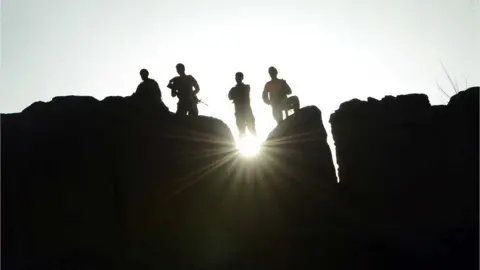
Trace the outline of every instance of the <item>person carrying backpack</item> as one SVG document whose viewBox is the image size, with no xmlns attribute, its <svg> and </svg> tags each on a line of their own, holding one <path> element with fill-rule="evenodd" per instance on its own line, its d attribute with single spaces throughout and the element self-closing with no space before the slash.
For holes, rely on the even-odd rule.
<svg viewBox="0 0 480 270">
<path fill-rule="evenodd" d="M 292 92 L 290 87 L 285 80 L 277 78 L 278 72 L 276 68 L 272 66 L 268 69 L 271 80 L 266 83 L 264 89 L 262 96 L 263 100 L 267 105 L 271 105 L 272 109 L 272 113 L 275 120 L 278 125 L 283 119 L 283 111 L 286 107 L 287 96 L 291 94 Z"/>
</svg>

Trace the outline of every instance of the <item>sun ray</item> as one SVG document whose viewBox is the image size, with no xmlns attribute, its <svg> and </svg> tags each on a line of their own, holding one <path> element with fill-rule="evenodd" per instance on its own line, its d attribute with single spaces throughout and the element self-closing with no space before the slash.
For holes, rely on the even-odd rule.
<svg viewBox="0 0 480 270">
<path fill-rule="evenodd" d="M 293 135 L 287 136 L 283 136 L 280 138 L 276 138 L 271 140 L 266 143 L 267 146 L 276 146 L 293 143 L 306 142 L 314 140 L 318 139 L 317 138 L 316 134 L 317 135 L 323 134 L 324 132 L 320 130 L 316 131 L 312 131 L 310 132 L 298 133 Z"/>
<path fill-rule="evenodd" d="M 217 160 L 213 163 L 206 166 L 202 167 L 195 171 L 188 174 L 181 178 L 176 180 L 175 182 L 181 185 L 173 191 L 168 194 L 164 200 L 167 201 L 173 198 L 178 195 L 186 189 L 190 187 L 203 179 L 218 168 L 224 165 L 228 162 L 235 158 L 235 154 L 231 153 L 224 156 L 224 157 Z"/>
</svg>

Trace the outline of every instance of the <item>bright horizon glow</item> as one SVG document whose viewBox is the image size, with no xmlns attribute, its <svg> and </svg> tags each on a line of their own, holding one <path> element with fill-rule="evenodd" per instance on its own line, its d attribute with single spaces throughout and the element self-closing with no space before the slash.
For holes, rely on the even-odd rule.
<svg viewBox="0 0 480 270">
<path fill-rule="evenodd" d="M 260 152 L 261 145 L 260 141 L 257 137 L 251 136 L 247 136 L 243 138 L 242 138 L 237 141 L 237 148 L 239 152 L 242 156 L 248 157 L 252 157 L 256 155 Z"/>
</svg>

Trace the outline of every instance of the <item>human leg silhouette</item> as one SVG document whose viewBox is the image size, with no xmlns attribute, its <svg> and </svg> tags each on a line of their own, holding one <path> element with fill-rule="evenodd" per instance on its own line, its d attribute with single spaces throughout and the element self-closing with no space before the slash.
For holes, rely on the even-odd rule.
<svg viewBox="0 0 480 270">
<path fill-rule="evenodd" d="M 183 102 L 178 102 L 177 105 L 177 109 L 176 114 L 179 115 L 187 115 L 187 107 L 185 103 Z"/>
<path fill-rule="evenodd" d="M 246 126 L 245 119 L 245 115 L 244 110 L 240 110 L 238 111 L 237 111 L 235 115 L 236 115 L 236 122 L 239 133 L 240 138 L 244 137 L 245 136 Z"/>
<path fill-rule="evenodd" d="M 273 105 L 272 103 L 272 113 L 274 118 L 278 125 L 283 119 L 283 115 L 282 108 L 283 110 L 282 106 L 279 105 L 281 104 L 277 104 Z"/>
<path fill-rule="evenodd" d="M 198 108 L 196 103 L 191 103 L 189 107 L 190 107 L 189 110 L 189 115 L 194 116 L 198 116 L 199 112 L 198 113 Z"/>
<path fill-rule="evenodd" d="M 253 113 L 251 108 L 248 108 L 248 109 L 246 112 L 245 122 L 251 135 L 256 136 L 255 117 L 254 119 Z"/>
</svg>

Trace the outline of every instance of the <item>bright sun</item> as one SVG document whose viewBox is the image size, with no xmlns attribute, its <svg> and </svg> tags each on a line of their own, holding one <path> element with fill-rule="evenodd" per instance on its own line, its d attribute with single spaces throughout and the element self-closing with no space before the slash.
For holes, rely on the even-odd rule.
<svg viewBox="0 0 480 270">
<path fill-rule="evenodd" d="M 237 148 L 242 155 L 247 157 L 251 157 L 256 155 L 260 150 L 260 143 L 259 141 L 256 137 L 248 136 L 241 139 L 237 142 Z"/>
</svg>

